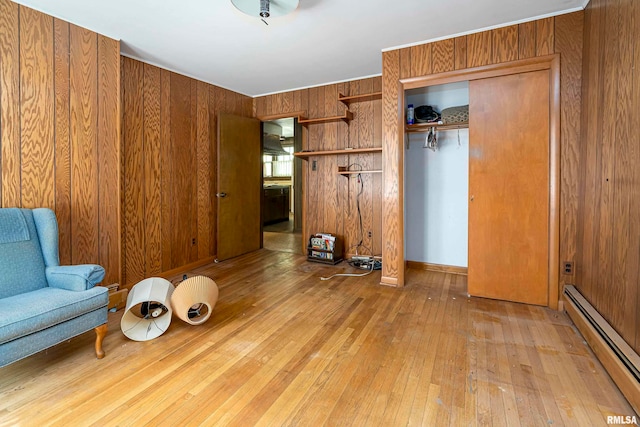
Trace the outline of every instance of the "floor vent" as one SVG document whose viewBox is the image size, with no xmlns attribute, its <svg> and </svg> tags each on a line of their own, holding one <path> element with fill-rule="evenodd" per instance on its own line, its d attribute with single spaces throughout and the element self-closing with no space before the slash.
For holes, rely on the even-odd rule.
<svg viewBox="0 0 640 427">
<path fill-rule="evenodd" d="M 640 357 L 580 293 L 573 285 L 567 285 L 564 289 L 565 310 L 588 343 L 595 354 L 636 412 L 640 412 Z"/>
</svg>

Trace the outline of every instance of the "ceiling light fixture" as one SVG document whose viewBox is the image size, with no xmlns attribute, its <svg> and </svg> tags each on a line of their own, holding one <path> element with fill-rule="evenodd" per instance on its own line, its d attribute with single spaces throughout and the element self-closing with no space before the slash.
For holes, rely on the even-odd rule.
<svg viewBox="0 0 640 427">
<path fill-rule="evenodd" d="M 264 23 L 268 25 L 266 18 L 273 18 L 286 15 L 294 11 L 299 6 L 299 0 L 231 0 L 231 3 L 240 11 L 252 17 L 259 17 Z"/>
<path fill-rule="evenodd" d="M 270 7 L 270 1 L 268 0 L 260 0 L 260 17 L 263 18 L 268 18 L 270 15 L 269 11 Z"/>
</svg>

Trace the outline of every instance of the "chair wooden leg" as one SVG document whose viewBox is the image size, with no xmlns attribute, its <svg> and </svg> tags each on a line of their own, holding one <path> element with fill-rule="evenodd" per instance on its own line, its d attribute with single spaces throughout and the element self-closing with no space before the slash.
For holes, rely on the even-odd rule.
<svg viewBox="0 0 640 427">
<path fill-rule="evenodd" d="M 106 323 L 95 328 L 96 333 L 95 352 L 98 359 L 104 358 L 105 354 L 104 350 L 102 348 L 102 344 L 103 340 L 106 335 L 108 328 Z"/>
</svg>

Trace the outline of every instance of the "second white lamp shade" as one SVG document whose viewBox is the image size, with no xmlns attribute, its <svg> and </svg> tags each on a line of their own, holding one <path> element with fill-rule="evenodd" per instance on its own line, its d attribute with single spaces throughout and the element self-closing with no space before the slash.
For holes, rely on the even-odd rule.
<svg viewBox="0 0 640 427">
<path fill-rule="evenodd" d="M 128 295 L 125 311 L 121 319 L 121 328 L 123 333 L 129 338 L 135 341 L 147 341 L 162 335 L 170 325 L 172 314 L 170 299 L 175 287 L 168 280 L 157 277 L 153 277 L 141 281 L 134 286 Z"/>
</svg>

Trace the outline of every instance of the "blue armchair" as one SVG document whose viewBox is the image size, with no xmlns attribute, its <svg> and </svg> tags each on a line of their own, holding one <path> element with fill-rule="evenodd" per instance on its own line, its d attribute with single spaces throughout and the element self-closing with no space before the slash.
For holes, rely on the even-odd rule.
<svg viewBox="0 0 640 427">
<path fill-rule="evenodd" d="M 103 358 L 102 342 L 107 330 L 108 289 L 94 285 L 101 283 L 105 273 L 100 265 L 59 266 L 57 221 L 54 212 L 49 209 L 34 209 L 0 208 L 0 367 L 7 365 L 95 328 L 97 334 L 95 348 L 97 358 Z"/>
</svg>

